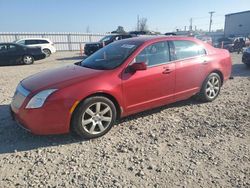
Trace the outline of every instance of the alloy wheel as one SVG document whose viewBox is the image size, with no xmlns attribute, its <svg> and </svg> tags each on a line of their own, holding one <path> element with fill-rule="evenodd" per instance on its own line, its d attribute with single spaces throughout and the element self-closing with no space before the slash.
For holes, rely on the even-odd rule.
<svg viewBox="0 0 250 188">
<path fill-rule="evenodd" d="M 93 104 L 92 104 L 87 108 L 83 114 L 82 119 L 82 126 L 84 130 L 90 134 L 99 134 L 105 131 L 109 126 L 112 120 L 112 111 L 108 104 L 107 104 L 103 102 L 97 102 Z"/>
<path fill-rule="evenodd" d="M 23 61 L 25 64 L 29 64 L 33 63 L 33 58 L 30 56 L 27 55 L 23 57 Z"/>
<path fill-rule="evenodd" d="M 220 80 L 217 78 L 219 77 L 213 76 L 208 80 L 206 87 L 206 95 L 211 99 L 215 98 L 218 94 L 220 89 Z"/>
</svg>

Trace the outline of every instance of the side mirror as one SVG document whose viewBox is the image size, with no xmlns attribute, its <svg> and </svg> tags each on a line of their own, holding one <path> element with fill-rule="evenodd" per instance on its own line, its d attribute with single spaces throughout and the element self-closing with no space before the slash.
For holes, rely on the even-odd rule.
<svg viewBox="0 0 250 188">
<path fill-rule="evenodd" d="M 138 71 L 146 70 L 147 68 L 147 66 L 145 62 L 137 62 L 139 63 L 134 63 L 130 66 L 129 66 L 131 71 L 135 72 Z"/>
</svg>

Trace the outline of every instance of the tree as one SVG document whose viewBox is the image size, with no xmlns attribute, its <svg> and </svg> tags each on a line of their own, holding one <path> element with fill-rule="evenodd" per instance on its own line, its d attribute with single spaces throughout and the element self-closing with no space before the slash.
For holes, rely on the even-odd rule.
<svg viewBox="0 0 250 188">
<path fill-rule="evenodd" d="M 139 31 L 148 31 L 147 20 L 147 18 L 140 18 L 139 21 L 139 25 L 138 23 L 139 27 Z"/>
<path fill-rule="evenodd" d="M 127 32 L 125 31 L 123 26 L 118 26 L 118 28 L 116 30 L 111 32 L 112 33 L 116 33 L 123 34 Z"/>
<path fill-rule="evenodd" d="M 89 24 L 86 28 L 86 33 L 90 33 L 90 29 Z"/>
</svg>

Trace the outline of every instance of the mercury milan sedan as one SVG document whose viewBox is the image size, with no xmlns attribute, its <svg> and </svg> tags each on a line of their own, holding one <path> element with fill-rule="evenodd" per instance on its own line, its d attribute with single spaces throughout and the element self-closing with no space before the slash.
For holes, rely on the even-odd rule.
<svg viewBox="0 0 250 188">
<path fill-rule="evenodd" d="M 18 85 L 11 104 L 11 112 L 16 121 L 26 129 L 35 134 L 43 135 L 67 133 L 72 130 L 84 138 L 94 138 L 102 136 L 109 131 L 117 119 L 136 113 L 178 101 L 187 99 L 194 95 L 200 100 L 206 102 L 210 102 L 216 99 L 224 82 L 229 79 L 231 72 L 231 59 L 228 50 L 217 49 L 208 44 L 197 39 L 185 37 L 138 37 L 115 42 L 101 49 L 86 59 L 73 65 L 60 68 L 39 73 L 22 80 Z"/>
</svg>

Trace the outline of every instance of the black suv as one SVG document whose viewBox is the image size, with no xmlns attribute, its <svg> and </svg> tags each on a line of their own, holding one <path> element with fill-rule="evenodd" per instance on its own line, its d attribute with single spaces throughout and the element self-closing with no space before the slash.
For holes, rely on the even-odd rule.
<svg viewBox="0 0 250 188">
<path fill-rule="evenodd" d="M 85 55 L 89 56 L 90 55 L 97 51 L 98 50 L 111 43 L 115 41 L 125 39 L 134 37 L 132 36 L 134 35 L 126 34 L 117 34 L 113 35 L 108 35 L 103 38 L 98 42 L 94 42 L 88 43 L 85 44 L 84 51 Z"/>
</svg>

